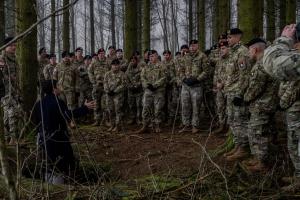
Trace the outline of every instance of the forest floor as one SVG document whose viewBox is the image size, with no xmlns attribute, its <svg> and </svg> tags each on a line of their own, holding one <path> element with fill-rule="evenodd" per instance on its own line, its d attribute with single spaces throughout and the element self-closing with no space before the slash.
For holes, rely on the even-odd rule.
<svg viewBox="0 0 300 200">
<path fill-rule="evenodd" d="M 179 127 L 164 127 L 161 134 L 152 133 L 142 134 L 135 134 L 136 126 L 126 126 L 122 133 L 117 134 L 107 133 L 105 126 L 97 127 L 86 125 L 79 125 L 77 129 L 71 131 L 73 148 L 76 155 L 80 160 L 86 181 L 73 185 L 71 190 L 69 186 L 54 189 L 50 197 L 54 199 L 60 198 L 67 199 L 300 199 L 300 193 L 290 194 L 281 193 L 280 189 L 283 185 L 280 177 L 291 175 L 293 171 L 286 148 L 286 135 L 281 133 L 275 145 L 271 147 L 270 170 L 262 174 L 251 174 L 241 162 L 227 162 L 221 154 L 216 154 L 216 149 L 222 150 L 222 144 L 227 140 L 225 134 L 211 135 L 210 126 L 210 120 L 206 119 L 201 132 L 196 134 L 189 133 L 178 134 Z M 278 121 L 277 126 L 282 130 L 282 121 Z"/>
</svg>

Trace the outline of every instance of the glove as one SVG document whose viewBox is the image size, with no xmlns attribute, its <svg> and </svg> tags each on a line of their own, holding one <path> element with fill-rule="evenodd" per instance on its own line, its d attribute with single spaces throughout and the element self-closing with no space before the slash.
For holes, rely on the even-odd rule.
<svg viewBox="0 0 300 200">
<path fill-rule="evenodd" d="M 156 89 L 152 84 L 148 84 L 147 87 L 151 92 L 152 90 L 152 92 L 156 90 Z"/>
<path fill-rule="evenodd" d="M 113 91 L 109 91 L 107 94 L 110 96 L 114 96 L 115 94 L 115 92 Z"/>
<path fill-rule="evenodd" d="M 233 101 L 232 102 L 235 106 L 239 106 L 239 107 L 243 105 L 245 103 L 243 99 L 244 98 L 238 97 L 234 97 Z"/>
<path fill-rule="evenodd" d="M 140 93 L 142 91 L 142 87 L 141 86 L 137 86 L 132 88 L 131 87 L 131 92 L 135 94 L 138 93 Z"/>
<path fill-rule="evenodd" d="M 191 86 L 195 85 L 196 84 L 200 83 L 201 82 L 196 79 L 197 78 L 192 77 L 190 78 L 185 78 L 183 81 L 186 85 Z"/>
</svg>

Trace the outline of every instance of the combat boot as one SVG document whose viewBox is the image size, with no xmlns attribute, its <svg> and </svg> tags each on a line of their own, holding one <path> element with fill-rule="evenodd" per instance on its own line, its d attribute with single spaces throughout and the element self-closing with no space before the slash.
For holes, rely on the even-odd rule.
<svg viewBox="0 0 300 200">
<path fill-rule="evenodd" d="M 139 134 L 146 133 L 150 130 L 149 129 L 147 126 L 143 125 L 142 128 L 136 131 L 135 134 Z"/>
<path fill-rule="evenodd" d="M 195 134 L 199 132 L 200 130 L 198 128 L 194 127 L 192 129 L 192 133 Z"/>
<path fill-rule="evenodd" d="M 290 185 L 282 187 L 281 190 L 284 192 L 288 193 L 292 193 L 296 192 L 300 190 L 300 177 L 295 177 L 294 180 Z"/>
<path fill-rule="evenodd" d="M 114 126 L 116 127 L 112 129 L 112 132 L 117 133 L 119 133 L 120 129 L 119 126 Z"/>
<path fill-rule="evenodd" d="M 101 121 L 97 120 L 91 125 L 94 126 L 100 126 L 100 122 Z"/>
<path fill-rule="evenodd" d="M 246 168 L 251 172 L 253 173 L 260 172 L 265 172 L 267 171 L 267 167 L 262 161 L 258 160 L 259 161 L 255 164 L 251 166 L 247 166 Z"/>
<path fill-rule="evenodd" d="M 238 149 L 238 146 L 235 146 L 232 150 L 226 153 L 225 152 L 223 156 L 226 157 L 233 155 Z"/>
<path fill-rule="evenodd" d="M 161 133 L 161 130 L 159 125 L 158 123 L 155 127 L 155 133 Z"/>
<path fill-rule="evenodd" d="M 111 132 L 114 128 L 114 126 L 110 126 L 107 130 L 109 132 Z"/>
<path fill-rule="evenodd" d="M 133 125 L 135 122 L 135 120 L 131 119 L 129 119 L 127 123 L 127 125 Z"/>
<path fill-rule="evenodd" d="M 247 151 L 244 147 L 238 146 L 237 150 L 236 151 L 236 152 L 231 155 L 226 157 L 226 160 L 229 161 L 234 161 L 246 158 L 247 157 L 249 153 Z"/>
<path fill-rule="evenodd" d="M 184 126 L 180 131 L 179 129 L 179 133 L 181 133 L 190 132 L 191 130 L 190 126 Z"/>
</svg>

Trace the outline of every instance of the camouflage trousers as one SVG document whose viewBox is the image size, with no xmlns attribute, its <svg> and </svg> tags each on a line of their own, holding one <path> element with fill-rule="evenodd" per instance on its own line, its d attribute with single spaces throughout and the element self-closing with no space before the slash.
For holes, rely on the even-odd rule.
<svg viewBox="0 0 300 200">
<path fill-rule="evenodd" d="M 195 127 L 199 128 L 200 124 L 200 114 L 201 106 L 203 98 L 203 87 L 199 86 L 190 87 L 184 84 L 182 85 L 181 96 L 182 116 L 182 122 L 184 126 L 189 126 L 191 125 Z"/>
<path fill-rule="evenodd" d="M 124 93 L 122 92 L 117 94 L 116 94 L 112 96 L 107 95 L 107 99 L 106 97 L 108 107 L 109 119 L 112 125 L 119 126 L 123 120 L 124 112 Z"/>
<path fill-rule="evenodd" d="M 128 104 L 129 108 L 130 118 L 135 120 L 142 121 L 142 113 L 143 105 L 142 107 L 143 92 L 135 93 L 128 91 Z"/>
<path fill-rule="evenodd" d="M 167 88 L 166 92 L 167 104 L 167 109 L 168 119 L 174 120 L 174 118 L 176 114 L 176 111 L 178 115 L 178 112 L 179 108 L 177 108 L 179 105 L 179 99 L 180 101 L 179 94 L 179 88 L 174 86 L 169 89 L 169 91 Z"/>
<path fill-rule="evenodd" d="M 218 117 L 218 121 L 220 125 L 225 125 L 227 120 L 226 105 L 226 99 L 227 101 L 225 93 L 222 91 L 217 91 L 215 98 L 216 104 L 216 108 Z"/>
<path fill-rule="evenodd" d="M 94 120 L 100 122 L 101 119 L 103 115 L 105 106 L 106 104 L 106 94 L 104 92 L 102 87 L 94 87 L 92 91 L 92 97 L 93 99 L 96 103 L 96 107 L 94 111 Z"/>
<path fill-rule="evenodd" d="M 291 159 L 295 168 L 295 176 L 300 177 L 300 100 L 298 100 L 287 110 L 286 111 L 286 121 L 287 125 L 288 143 L 288 148 L 290 156 Z"/>
<path fill-rule="evenodd" d="M 75 103 L 75 95 L 74 91 L 62 91 L 59 96 L 59 98 L 65 102 L 66 103 L 69 110 L 74 110 L 76 106 Z"/>
<path fill-rule="evenodd" d="M 228 123 L 233 133 L 235 146 L 236 145 L 240 146 L 238 145 L 244 146 L 248 145 L 248 129 L 249 115 L 249 111 L 248 106 L 234 106 L 232 102 L 234 98 L 236 95 L 231 93 L 227 93 L 229 94 L 226 94 L 227 98 L 227 111 Z"/>
<path fill-rule="evenodd" d="M 79 107 L 83 105 L 85 101 L 86 100 L 90 101 L 92 98 L 92 91 L 91 89 L 87 89 L 85 90 L 80 90 L 80 94 L 78 102 L 78 105 Z"/>
<path fill-rule="evenodd" d="M 253 155 L 257 158 L 262 161 L 266 161 L 268 158 L 268 153 L 270 143 L 272 139 L 272 131 L 273 133 L 272 127 L 274 123 L 274 113 L 258 112 L 251 112 L 251 115 L 248 128 L 248 136 L 251 153 Z"/>
<path fill-rule="evenodd" d="M 8 137 L 16 138 L 19 136 L 21 129 L 25 123 L 24 120 L 25 113 L 24 112 L 21 104 L 18 98 L 11 96 L 6 96 L 1 99 L 1 106 L 3 110 L 3 118 L 5 129 L 5 136 Z"/>
<path fill-rule="evenodd" d="M 165 102 L 165 90 L 158 90 L 153 92 L 147 89 L 144 91 L 143 100 L 143 109 L 142 113 L 143 121 L 143 125 L 146 126 L 150 124 L 152 120 L 154 123 L 158 125 L 162 122 L 163 114 L 163 109 Z"/>
<path fill-rule="evenodd" d="M 206 114 L 207 112 L 211 117 L 215 116 L 215 106 L 216 104 L 215 99 L 215 95 L 211 89 L 210 88 L 206 88 L 205 90 L 204 88 L 204 93 L 203 93 L 204 98 L 203 102 L 205 107 Z"/>
</svg>

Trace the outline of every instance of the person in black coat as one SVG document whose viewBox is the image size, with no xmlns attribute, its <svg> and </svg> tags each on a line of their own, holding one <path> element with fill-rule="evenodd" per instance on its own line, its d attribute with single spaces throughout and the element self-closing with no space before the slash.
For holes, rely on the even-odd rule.
<svg viewBox="0 0 300 200">
<path fill-rule="evenodd" d="M 42 150 L 44 159 L 47 161 L 47 169 L 46 174 L 52 174 L 53 171 L 67 175 L 74 170 L 75 166 L 75 159 L 73 154 L 73 150 L 70 142 L 67 123 L 71 122 L 72 118 L 77 118 L 88 114 L 89 109 L 95 109 L 95 102 L 85 102 L 81 107 L 76 109 L 72 111 L 68 110 L 66 103 L 59 99 L 58 96 L 60 91 L 56 86 L 56 80 L 49 80 L 42 83 L 42 88 L 45 95 L 41 100 L 36 103 L 33 112 L 33 121 L 36 125 L 38 130 L 38 144 Z"/>
</svg>

